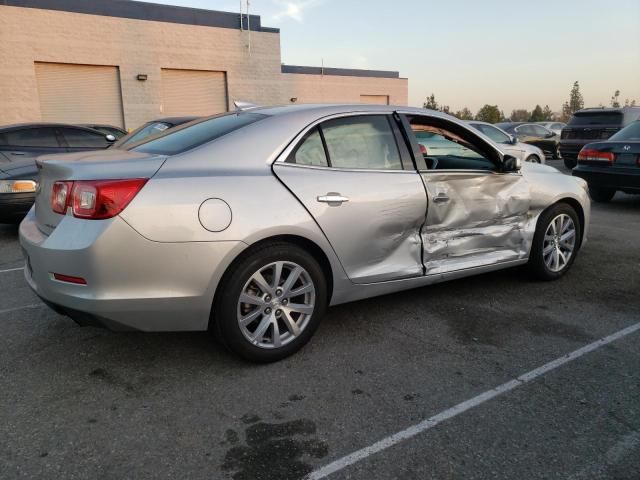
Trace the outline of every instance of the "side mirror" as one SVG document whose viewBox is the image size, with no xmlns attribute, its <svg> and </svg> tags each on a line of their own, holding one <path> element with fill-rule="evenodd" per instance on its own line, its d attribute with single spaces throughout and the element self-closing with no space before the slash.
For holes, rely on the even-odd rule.
<svg viewBox="0 0 640 480">
<path fill-rule="evenodd" d="M 105 140 L 106 138 L 107 142 L 112 143 L 116 141 L 116 137 L 115 136 L 111 134 L 107 134 L 105 137 Z"/>
<path fill-rule="evenodd" d="M 522 164 L 520 159 L 516 157 L 509 155 L 505 155 L 503 158 L 503 172 L 516 172 L 521 170 Z"/>
<path fill-rule="evenodd" d="M 556 134 L 553 132 L 549 132 L 546 136 L 546 138 L 551 138 L 555 136 Z"/>
<path fill-rule="evenodd" d="M 510 137 L 510 141 L 511 145 L 516 145 L 518 143 L 518 139 L 515 135 L 511 135 Z"/>
</svg>

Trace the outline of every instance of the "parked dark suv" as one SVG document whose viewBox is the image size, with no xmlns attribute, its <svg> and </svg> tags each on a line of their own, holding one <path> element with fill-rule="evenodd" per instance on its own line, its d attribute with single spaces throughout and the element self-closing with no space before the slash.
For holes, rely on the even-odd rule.
<svg viewBox="0 0 640 480">
<path fill-rule="evenodd" d="M 562 130 L 559 148 L 566 167 L 572 169 L 577 165 L 579 152 L 586 144 L 605 140 L 623 128 L 640 118 L 640 107 L 622 107 L 620 108 L 587 108 L 574 113 L 567 125 Z"/>
</svg>

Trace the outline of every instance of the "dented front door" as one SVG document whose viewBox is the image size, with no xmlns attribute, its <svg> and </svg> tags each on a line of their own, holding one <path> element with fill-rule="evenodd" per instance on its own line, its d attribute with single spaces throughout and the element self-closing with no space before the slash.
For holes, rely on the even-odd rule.
<svg viewBox="0 0 640 480">
<path fill-rule="evenodd" d="M 488 171 L 435 171 L 421 172 L 426 188 L 429 202 L 426 223 L 422 233 L 424 248 L 424 263 L 427 275 L 436 274 L 527 258 L 527 242 L 525 238 L 524 227 L 528 217 L 530 198 L 528 182 L 518 173 L 499 173 Z"/>
</svg>

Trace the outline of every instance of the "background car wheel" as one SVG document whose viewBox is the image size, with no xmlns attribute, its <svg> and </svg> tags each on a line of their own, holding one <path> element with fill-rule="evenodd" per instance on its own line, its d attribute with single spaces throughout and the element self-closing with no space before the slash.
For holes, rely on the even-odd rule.
<svg viewBox="0 0 640 480">
<path fill-rule="evenodd" d="M 327 306 L 327 284 L 322 267 L 311 255 L 297 245 L 288 243 L 270 243 L 256 249 L 236 262 L 225 275 L 216 298 L 212 320 L 214 333 L 230 350 L 249 360 L 257 362 L 270 362 L 279 360 L 293 354 L 308 342 L 318 326 Z"/>
<path fill-rule="evenodd" d="M 533 154 L 528 157 L 527 157 L 525 161 L 527 162 L 536 163 L 541 163 L 541 161 L 539 157 L 537 155 Z"/>
<path fill-rule="evenodd" d="M 601 203 L 605 203 L 610 201 L 614 197 L 615 193 L 615 189 L 607 188 L 602 188 L 596 187 L 589 185 L 589 194 L 592 200 Z"/>
<path fill-rule="evenodd" d="M 558 147 L 556 147 L 553 153 L 552 159 L 553 158 L 554 160 L 558 160 L 562 158 L 560 151 Z"/>
<path fill-rule="evenodd" d="M 573 263 L 578 252 L 581 236 L 581 228 L 578 216 L 573 207 L 564 203 L 559 203 L 546 210 L 540 215 L 535 232 L 528 264 L 528 269 L 534 277 L 543 280 L 554 280 L 565 274 Z"/>
<path fill-rule="evenodd" d="M 568 169 L 573 169 L 577 164 L 577 160 L 566 158 L 563 159 L 565 167 Z"/>
</svg>

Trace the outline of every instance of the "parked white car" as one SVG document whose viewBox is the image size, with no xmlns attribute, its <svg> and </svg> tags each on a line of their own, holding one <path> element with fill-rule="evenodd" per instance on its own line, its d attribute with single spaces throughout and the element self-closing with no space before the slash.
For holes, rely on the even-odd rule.
<svg viewBox="0 0 640 480">
<path fill-rule="evenodd" d="M 475 121 L 469 121 L 467 124 L 485 135 L 495 142 L 504 153 L 511 155 L 523 161 L 535 163 L 545 163 L 545 156 L 542 150 L 536 146 L 518 141 L 517 137 L 513 136 L 496 126 L 487 122 Z"/>
</svg>

